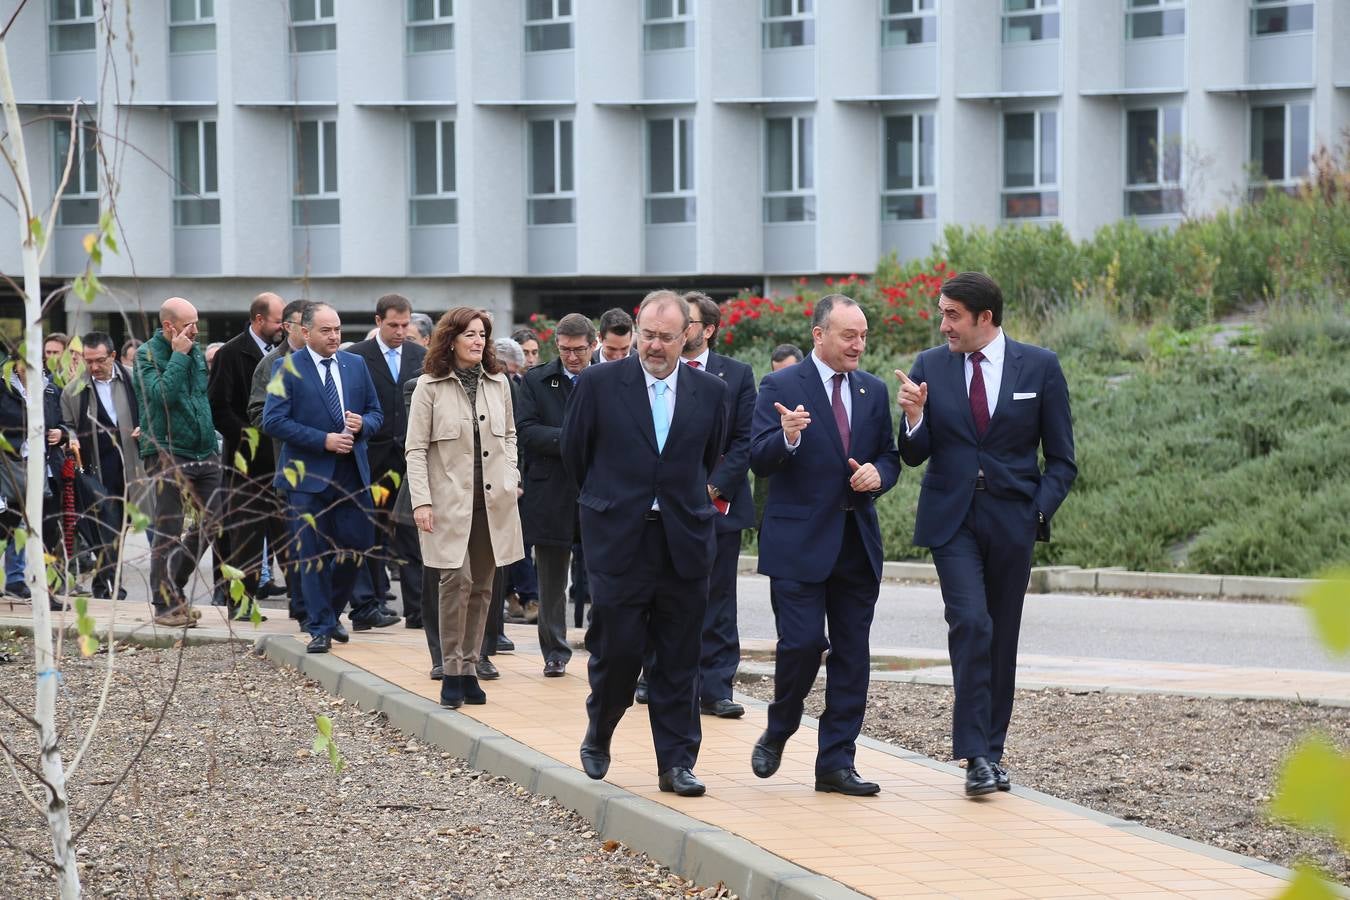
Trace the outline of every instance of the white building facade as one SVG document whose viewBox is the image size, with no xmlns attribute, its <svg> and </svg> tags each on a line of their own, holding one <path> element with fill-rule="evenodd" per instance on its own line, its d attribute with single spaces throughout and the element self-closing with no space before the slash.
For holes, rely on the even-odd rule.
<svg viewBox="0 0 1350 900">
<path fill-rule="evenodd" d="M 68 297 L 69 331 L 100 324 L 119 305 L 150 309 L 174 293 L 193 299 L 208 321 L 227 314 L 238 324 L 249 299 L 262 289 L 331 300 L 354 322 L 366 323 L 377 295 L 399 290 L 428 312 L 471 303 L 517 320 L 530 310 L 600 312 L 658 285 L 771 286 L 780 278 L 870 271 L 884 254 L 924 256 L 947 223 L 1060 222 L 1080 238 L 1127 214 L 1160 226 L 1234 202 L 1258 183 L 1295 184 L 1317 145 L 1339 143 L 1350 122 L 1350 0 L 284 0 L 140 0 L 130 9 L 116 0 L 106 20 L 95 0 L 43 0 L 26 8 L 8 39 L 38 205 L 51 199 L 74 140 L 72 169 L 43 273 L 55 285 L 85 269 L 83 242 L 115 188 L 119 254 L 105 258 L 100 275 L 112 293 L 89 306 Z M 20 271 L 17 247 L 0 243 L 4 271 Z M 6 206 L 0 226 L 16 234 L 15 212 Z"/>
</svg>

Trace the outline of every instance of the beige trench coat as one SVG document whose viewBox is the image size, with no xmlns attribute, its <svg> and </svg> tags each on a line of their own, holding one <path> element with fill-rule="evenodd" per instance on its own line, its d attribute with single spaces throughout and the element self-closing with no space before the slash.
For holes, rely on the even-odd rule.
<svg viewBox="0 0 1350 900">
<path fill-rule="evenodd" d="M 406 440 L 407 478 L 413 509 L 429 504 L 433 507 L 433 532 L 418 531 L 424 564 L 439 569 L 459 569 L 464 563 L 473 514 L 474 424 L 479 425 L 485 505 L 496 566 L 505 566 L 524 557 L 522 533 L 517 506 L 517 489 L 520 484 L 515 427 L 510 388 L 505 374 L 482 374 L 477 393 L 475 410 L 471 410 L 464 389 L 453 374 L 437 378 L 424 374 L 419 377 L 412 397 Z"/>
</svg>

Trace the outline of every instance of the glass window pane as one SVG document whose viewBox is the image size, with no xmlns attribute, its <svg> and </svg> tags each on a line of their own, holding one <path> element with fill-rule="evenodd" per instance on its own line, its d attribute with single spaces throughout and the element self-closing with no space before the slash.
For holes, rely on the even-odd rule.
<svg viewBox="0 0 1350 900">
<path fill-rule="evenodd" d="M 61 200 L 58 216 L 58 225 L 96 225 L 99 220 L 99 207 L 97 199 L 85 199 L 65 197 Z"/>
<path fill-rule="evenodd" d="M 1057 150 L 1058 146 L 1057 133 L 1057 112 L 1041 112 L 1040 117 L 1041 131 L 1040 140 L 1041 184 L 1057 184 Z"/>
<path fill-rule="evenodd" d="M 531 21 L 546 20 L 554 18 L 552 0 L 527 0 L 526 9 L 526 17 L 527 21 Z"/>
<path fill-rule="evenodd" d="M 1004 5 L 1005 11 L 1012 12 L 1035 9 L 1035 0 L 1005 0 Z"/>
<path fill-rule="evenodd" d="M 680 160 L 678 189 L 688 191 L 694 188 L 694 173 L 693 121 L 688 119 L 676 120 L 679 127 Z"/>
<path fill-rule="evenodd" d="M 891 15 L 898 15 L 913 13 L 915 5 L 914 0 L 886 0 L 885 9 L 886 14 Z"/>
<path fill-rule="evenodd" d="M 914 149 L 913 134 L 913 117 L 909 116 L 889 117 L 885 121 L 885 190 L 904 190 L 913 188 Z"/>
<path fill-rule="evenodd" d="M 193 21 L 198 18 L 196 0 L 171 0 L 169 7 L 170 17 L 170 22 L 184 22 Z M 58 3 L 59 8 L 66 3 Z"/>
<path fill-rule="evenodd" d="M 563 119 L 559 124 L 559 168 L 560 190 L 564 192 L 573 191 L 572 121 Z"/>
<path fill-rule="evenodd" d="M 652 120 L 648 123 L 649 131 L 649 185 L 648 189 L 650 193 L 668 193 L 676 190 L 675 181 L 674 143 L 673 136 L 674 120 Z"/>
<path fill-rule="evenodd" d="M 1025 218 L 1052 217 L 1058 215 L 1058 192 L 1046 192 L 1004 194 L 1004 218 Z"/>
<path fill-rule="evenodd" d="M 71 20 L 77 17 L 77 9 L 75 0 L 55 0 L 55 9 L 53 17 L 53 21 Z"/>
<path fill-rule="evenodd" d="M 334 51 L 337 45 L 336 38 L 336 26 L 331 24 L 321 25 L 293 26 L 292 31 L 296 53 Z"/>
<path fill-rule="evenodd" d="M 1128 215 L 1137 216 L 1172 214 L 1182 213 L 1183 195 L 1181 189 L 1171 188 L 1164 189 L 1134 190 L 1126 191 L 1126 211 Z"/>
<path fill-rule="evenodd" d="M 814 156 L 813 147 L 813 118 L 802 118 L 797 120 L 798 128 L 798 173 L 797 187 L 801 189 L 809 189 L 813 187 Z"/>
<path fill-rule="evenodd" d="M 645 17 L 649 20 L 654 19 L 671 18 L 675 13 L 674 0 L 646 0 L 645 5 Z"/>
<path fill-rule="evenodd" d="M 570 22 L 544 25 L 532 25 L 526 27 L 527 43 L 526 48 L 528 52 L 541 52 L 570 49 L 572 45 L 572 27 Z"/>
<path fill-rule="evenodd" d="M 220 200 L 212 198 L 183 198 L 175 200 L 174 204 L 175 214 L 175 224 L 179 226 L 209 226 L 220 225 Z"/>
<path fill-rule="evenodd" d="M 411 224 L 415 226 L 448 225 L 457 223 L 457 200 L 453 198 L 437 198 L 411 200 Z"/>
<path fill-rule="evenodd" d="M 216 122 L 204 122 L 203 127 L 203 154 L 204 190 L 208 193 L 214 193 L 218 190 L 217 175 L 216 134 Z"/>
<path fill-rule="evenodd" d="M 79 157 L 75 161 L 75 165 L 82 168 L 82 177 L 78 171 L 74 173 L 80 180 L 80 193 L 96 193 L 98 189 L 98 153 L 97 132 L 93 126 L 87 125 L 82 125 L 79 130 L 80 142 L 78 149 Z"/>
<path fill-rule="evenodd" d="M 662 197 L 647 199 L 647 224 L 669 224 L 691 222 L 695 221 L 695 199 L 691 197 Z"/>
<path fill-rule="evenodd" d="M 1284 162 L 1284 106 L 1256 108 L 1252 109 L 1252 162 L 1259 176 L 1269 180 L 1279 181 L 1285 179 Z"/>
<path fill-rule="evenodd" d="M 1169 183 L 1179 182 L 1181 175 L 1182 153 L 1182 112 L 1180 107 L 1164 108 L 1163 166 L 1163 181 Z"/>
<path fill-rule="evenodd" d="M 771 192 L 792 190 L 794 186 L 792 175 L 792 134 L 793 120 L 788 118 L 766 119 L 766 151 L 765 170 L 766 174 L 765 189 Z"/>
<path fill-rule="evenodd" d="M 59 25 L 51 27 L 51 48 L 53 52 L 71 52 L 95 49 L 96 43 L 95 25 L 91 23 L 75 25 Z"/>
<path fill-rule="evenodd" d="M 787 196 L 785 197 L 765 197 L 765 222 L 802 222 L 815 220 L 814 196 Z"/>
<path fill-rule="evenodd" d="M 200 10 L 202 18 L 214 18 L 214 0 L 200 0 Z"/>
<path fill-rule="evenodd" d="M 215 29 L 214 24 L 200 24 L 198 25 L 178 25 L 170 27 L 170 53 L 208 52 L 216 50 Z"/>
<path fill-rule="evenodd" d="M 530 225 L 572 224 L 574 220 L 574 207 L 572 198 L 561 199 L 538 199 L 529 201 Z"/>
<path fill-rule="evenodd" d="M 1158 114 L 1156 110 L 1132 110 L 1127 113 L 1126 179 L 1128 184 L 1155 184 L 1158 176 L 1157 150 L 1158 146 L 1157 125 Z"/>
<path fill-rule="evenodd" d="M 435 0 L 408 0 L 408 21 L 413 22 L 429 20 L 436 17 Z"/>
<path fill-rule="evenodd" d="M 919 125 L 919 186 L 930 187 L 935 184 L 935 132 L 933 115 L 923 115 L 917 117 Z"/>
<path fill-rule="evenodd" d="M 441 189 L 446 192 L 454 192 L 456 188 L 456 167 L 455 124 L 452 120 L 441 123 L 442 142 L 441 147 Z"/>
<path fill-rule="evenodd" d="M 1290 133 L 1289 137 L 1290 153 L 1289 162 L 1290 170 L 1288 178 L 1300 178 L 1306 176 L 1310 162 L 1310 107 L 1304 104 L 1290 105 Z"/>
<path fill-rule="evenodd" d="M 292 22 L 313 21 L 315 17 L 315 0 L 290 0 L 290 11 Z"/>
<path fill-rule="evenodd" d="M 54 178 L 53 185 L 59 185 L 66 158 L 70 151 L 70 129 L 68 124 L 57 120 L 54 124 L 53 134 L 54 138 L 53 167 L 54 171 Z"/>
<path fill-rule="evenodd" d="M 177 134 L 177 149 L 175 171 L 178 194 L 199 194 L 202 188 L 199 178 L 199 168 L 200 154 L 198 122 L 179 122 L 174 124 Z"/>
<path fill-rule="evenodd" d="M 788 16 L 794 13 L 794 5 L 793 0 L 765 0 L 764 5 L 764 14 L 766 18 L 771 17 L 775 17 Z"/>
<path fill-rule="evenodd" d="M 1131 14 L 1128 18 L 1128 22 L 1130 30 L 1129 37 L 1133 39 L 1143 39 L 1159 37 L 1163 34 L 1163 13 L 1158 11 Z"/>
<path fill-rule="evenodd" d="M 298 226 L 340 225 L 340 210 L 339 201 L 335 198 L 327 199 L 301 199 L 293 201 L 293 225 Z"/>
<path fill-rule="evenodd" d="M 893 221 L 931 219 L 936 217 L 936 196 L 932 194 L 907 194 L 909 195 L 888 196 L 883 198 L 883 221 Z"/>
<path fill-rule="evenodd" d="M 531 194 L 542 194 L 557 193 L 557 188 L 554 177 L 554 124 L 552 120 L 542 120 L 529 122 L 531 174 L 530 189 Z"/>
<path fill-rule="evenodd" d="M 337 192 L 338 170 L 338 164 L 336 132 L 336 122 L 321 122 L 323 138 L 323 156 L 324 192 L 333 193 Z"/>
<path fill-rule="evenodd" d="M 644 41 L 645 49 L 655 51 L 683 48 L 689 45 L 689 22 L 673 22 L 675 23 L 651 24 L 645 26 L 644 31 L 645 37 Z"/>
<path fill-rule="evenodd" d="M 408 52 L 415 53 L 444 51 L 453 50 L 453 24 L 449 23 L 418 26 L 408 28 Z"/>
<path fill-rule="evenodd" d="M 319 141 L 318 132 L 319 122 L 301 122 L 298 126 L 297 180 L 297 194 L 304 195 L 319 193 Z"/>
<path fill-rule="evenodd" d="M 413 122 L 413 140 L 412 151 L 413 161 L 413 193 L 417 195 L 438 193 L 439 187 L 437 175 L 437 122 Z"/>
<path fill-rule="evenodd" d="M 320 0 L 319 5 L 319 13 L 321 18 L 329 19 L 334 17 L 334 0 Z"/>
<path fill-rule="evenodd" d="M 1288 14 L 1289 31 L 1307 31 L 1313 29 L 1314 9 L 1313 4 L 1301 4 L 1289 7 Z"/>
<path fill-rule="evenodd" d="M 1004 187 L 1028 187 L 1035 185 L 1035 168 L 1034 113 L 1019 113 L 1005 115 L 1004 136 Z"/>
</svg>

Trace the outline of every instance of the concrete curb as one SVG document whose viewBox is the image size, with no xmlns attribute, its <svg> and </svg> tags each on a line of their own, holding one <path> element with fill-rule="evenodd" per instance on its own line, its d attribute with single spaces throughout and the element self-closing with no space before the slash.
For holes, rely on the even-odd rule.
<svg viewBox="0 0 1350 900">
<path fill-rule="evenodd" d="M 1180 573 L 1134 572 L 1116 568 L 1081 568 L 1074 566 L 1033 567 L 1028 590 L 1032 593 L 1138 593 L 1182 597 L 1202 597 L 1208 599 L 1252 599 L 1283 602 L 1296 600 L 1316 582 L 1312 579 L 1276 578 Z M 883 565 L 883 580 L 937 584 L 936 568 L 931 563 L 887 561 Z M 738 564 L 738 574 L 756 573 L 758 556 L 741 555 Z"/>
<path fill-rule="evenodd" d="M 747 840 L 604 781 L 592 781 L 580 771 L 468 717 L 397 686 L 331 654 L 307 654 L 302 644 L 288 635 L 269 634 L 258 637 L 253 651 L 277 665 L 293 668 L 362 709 L 384 713 L 393 727 L 466 760 L 471 767 L 508 778 L 534 793 L 553 798 L 591 822 L 599 834 L 646 853 L 684 877 L 704 886 L 721 882 L 745 900 L 862 900 L 863 894 L 769 852 Z"/>
</svg>

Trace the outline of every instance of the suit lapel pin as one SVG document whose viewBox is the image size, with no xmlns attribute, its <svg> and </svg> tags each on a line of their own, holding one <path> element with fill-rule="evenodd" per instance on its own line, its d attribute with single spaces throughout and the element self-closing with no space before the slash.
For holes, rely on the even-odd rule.
<svg viewBox="0 0 1350 900">
<path fill-rule="evenodd" d="M 866 393 L 866 389 L 864 388 L 859 388 L 859 392 L 860 394 L 864 394 Z"/>
<path fill-rule="evenodd" d="M 557 388 L 559 385 L 559 381 L 556 377 L 550 381 L 550 386 L 553 388 Z"/>
</svg>

